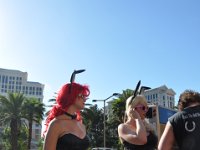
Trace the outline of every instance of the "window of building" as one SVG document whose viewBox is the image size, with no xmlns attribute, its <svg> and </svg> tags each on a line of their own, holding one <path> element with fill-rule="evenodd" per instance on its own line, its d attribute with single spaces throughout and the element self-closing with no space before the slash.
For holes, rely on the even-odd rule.
<svg viewBox="0 0 200 150">
<path fill-rule="evenodd" d="M 36 123 L 35 125 L 36 127 L 40 127 L 40 124 Z"/>
<path fill-rule="evenodd" d="M 40 140 L 40 135 L 35 135 L 35 140 L 38 141 Z"/>
<path fill-rule="evenodd" d="M 8 76 L 6 76 L 5 79 L 5 83 L 8 83 Z"/>
<path fill-rule="evenodd" d="M 2 79 L 2 83 L 5 83 L 5 76 L 3 74 Z"/>
<path fill-rule="evenodd" d="M 35 134 L 40 134 L 40 129 L 35 129 Z"/>
</svg>

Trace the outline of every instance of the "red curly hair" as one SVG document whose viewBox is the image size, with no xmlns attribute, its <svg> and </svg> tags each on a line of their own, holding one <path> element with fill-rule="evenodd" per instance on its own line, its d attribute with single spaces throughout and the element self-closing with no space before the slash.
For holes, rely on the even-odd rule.
<svg viewBox="0 0 200 150">
<path fill-rule="evenodd" d="M 54 119 L 56 117 L 60 115 L 64 114 L 72 104 L 74 104 L 76 99 L 79 94 L 83 94 L 84 96 L 88 97 L 90 93 L 89 87 L 87 85 L 83 85 L 76 83 L 69 83 L 62 86 L 61 89 L 58 93 L 56 100 L 57 105 L 53 106 L 53 107 L 48 114 L 45 124 L 46 126 L 45 130 L 43 134 L 43 137 L 46 132 L 48 128 L 50 121 Z M 77 111 L 77 120 L 79 121 L 83 120 L 81 118 L 80 111 Z"/>
</svg>

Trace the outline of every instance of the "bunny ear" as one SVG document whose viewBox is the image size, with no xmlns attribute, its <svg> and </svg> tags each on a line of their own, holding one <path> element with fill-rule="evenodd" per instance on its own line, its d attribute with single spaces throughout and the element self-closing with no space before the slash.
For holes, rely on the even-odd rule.
<svg viewBox="0 0 200 150">
<path fill-rule="evenodd" d="M 71 93 L 72 87 L 72 85 L 71 85 L 75 80 L 76 73 L 77 74 L 81 73 L 85 71 L 85 69 L 80 69 L 82 70 L 74 70 L 74 71 L 71 76 L 70 80 L 71 84 L 70 83 L 69 89 L 69 93 Z"/>
<path fill-rule="evenodd" d="M 135 98 L 138 93 L 138 90 L 140 86 L 141 82 L 141 80 L 139 80 L 139 82 L 137 84 L 135 89 L 133 93 L 133 96 L 129 104 L 131 104 L 132 103 L 134 98 Z"/>
<path fill-rule="evenodd" d="M 138 93 L 138 92 L 141 82 L 141 80 L 138 81 L 140 82 L 138 82 L 134 91 L 133 96 L 134 98 Z"/>
<path fill-rule="evenodd" d="M 75 80 L 76 73 L 77 74 L 81 73 L 85 71 L 85 69 L 80 69 L 82 70 L 74 70 L 74 71 L 71 76 L 70 81 L 72 84 Z"/>
<path fill-rule="evenodd" d="M 143 94 L 145 90 L 152 89 L 149 87 L 145 86 L 141 86 L 139 94 Z"/>
</svg>

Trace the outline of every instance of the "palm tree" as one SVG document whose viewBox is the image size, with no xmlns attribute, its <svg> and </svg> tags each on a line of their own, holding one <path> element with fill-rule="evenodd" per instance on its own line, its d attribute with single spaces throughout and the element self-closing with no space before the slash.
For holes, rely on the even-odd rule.
<svg viewBox="0 0 200 150">
<path fill-rule="evenodd" d="M 134 90 L 127 89 L 123 91 L 122 95 L 119 95 L 121 96 L 112 103 L 113 116 L 115 116 L 118 122 L 119 123 L 123 122 L 124 118 L 125 113 L 124 115 L 125 109 L 126 99 L 132 95 L 133 91 Z"/>
<path fill-rule="evenodd" d="M 98 109 L 97 105 L 93 105 L 88 109 L 84 109 L 83 114 L 82 112 L 83 117 L 83 121 L 86 126 L 87 130 L 87 132 L 91 140 L 91 144 L 89 144 L 93 147 L 98 147 L 102 145 L 103 145 L 103 113 L 102 109 Z"/>
<path fill-rule="evenodd" d="M 107 127 L 108 127 L 107 133 L 108 137 L 108 144 L 106 144 L 114 147 L 117 147 L 117 149 L 122 150 L 123 148 L 121 142 L 119 141 L 117 129 L 118 125 L 124 121 L 125 111 L 125 109 L 126 99 L 132 95 L 133 91 L 134 90 L 127 89 L 125 90 L 123 90 L 123 92 L 117 99 L 113 100 L 112 107 L 112 115 L 110 115 L 110 117 L 108 121 Z"/>
<path fill-rule="evenodd" d="M 86 131 L 87 129 L 88 131 L 91 126 L 93 119 L 94 121 L 95 116 L 94 111 L 92 111 L 91 107 L 92 109 L 92 105 L 90 108 L 84 108 L 83 112 L 82 110 L 81 113 L 81 114 L 83 118 L 83 122 L 86 127 Z"/>
<path fill-rule="evenodd" d="M 23 110 L 24 118 L 27 119 L 28 123 L 28 142 L 27 147 L 29 150 L 31 146 L 32 134 L 32 128 L 33 122 L 35 122 L 39 124 L 40 124 L 43 118 L 45 109 L 44 106 L 45 105 L 36 98 L 30 98 L 26 99 L 26 100 L 24 104 Z"/>
<path fill-rule="evenodd" d="M 9 124 L 11 131 L 10 139 L 11 145 L 11 150 L 19 149 L 18 148 L 18 139 L 21 119 L 22 118 L 22 114 L 21 110 L 22 110 L 25 99 L 24 95 L 21 93 L 8 93 L 8 97 L 7 97 L 0 95 L 0 118 L 1 118 L 0 122 L 6 125 L 7 124 Z"/>
<path fill-rule="evenodd" d="M 57 104 L 56 99 L 54 98 L 50 99 L 47 101 L 51 103 L 50 105 L 46 105 L 46 107 L 51 108 L 55 105 Z M 47 117 L 50 112 L 50 110 L 49 110 L 45 113 L 45 117 L 46 115 Z"/>
</svg>

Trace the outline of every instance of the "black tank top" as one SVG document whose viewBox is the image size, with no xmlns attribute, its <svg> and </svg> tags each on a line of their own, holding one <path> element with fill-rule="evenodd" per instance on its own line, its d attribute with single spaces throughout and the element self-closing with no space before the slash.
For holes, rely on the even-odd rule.
<svg viewBox="0 0 200 150">
<path fill-rule="evenodd" d="M 155 150 L 157 146 L 158 139 L 156 135 L 151 132 L 150 132 L 148 136 L 147 137 L 147 143 L 143 145 L 137 145 L 126 142 L 128 141 L 123 141 L 124 146 L 124 150 Z"/>
<path fill-rule="evenodd" d="M 56 150 L 87 150 L 89 146 L 89 137 L 87 135 L 82 139 L 74 135 L 69 133 L 70 134 L 66 134 L 59 138 L 57 142 Z"/>
<path fill-rule="evenodd" d="M 174 135 L 176 140 L 177 144 L 181 150 L 199 150 L 200 148 L 200 106 L 196 106 L 192 107 L 189 107 L 180 112 L 178 112 L 171 117 L 169 118 L 169 122 L 170 122 L 173 128 Z"/>
</svg>

